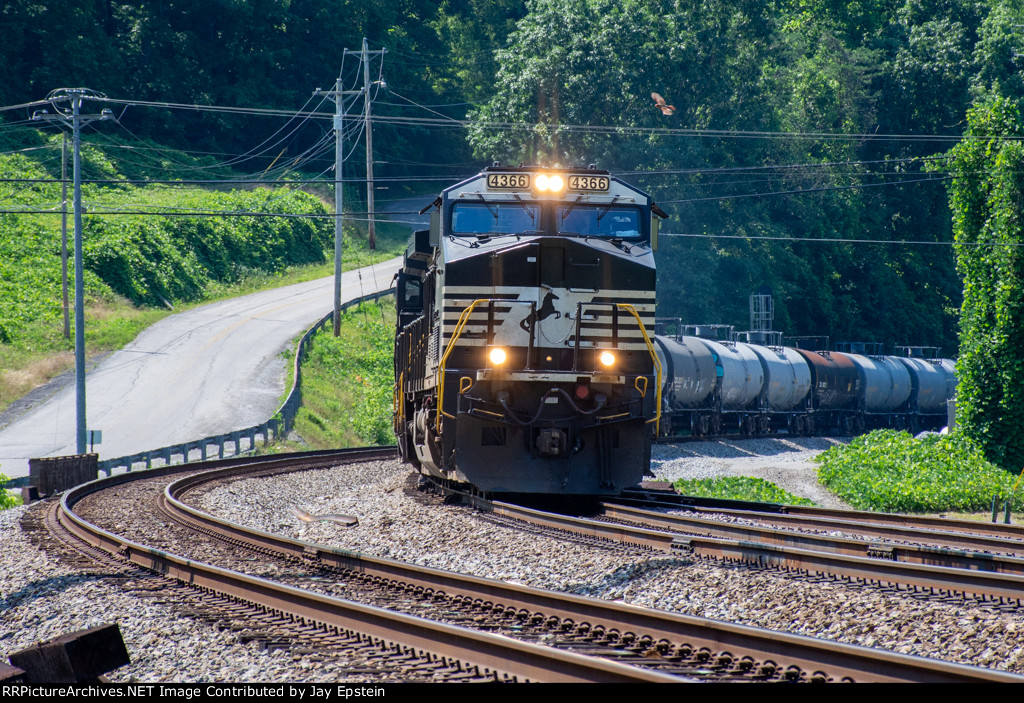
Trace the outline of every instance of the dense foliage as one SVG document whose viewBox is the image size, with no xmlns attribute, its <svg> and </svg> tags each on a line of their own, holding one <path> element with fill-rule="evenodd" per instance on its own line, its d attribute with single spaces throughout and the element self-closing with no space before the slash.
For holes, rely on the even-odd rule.
<svg viewBox="0 0 1024 703">
<path fill-rule="evenodd" d="M 953 212 L 958 271 L 964 280 L 964 297 L 961 314 L 961 347 L 958 361 L 957 424 L 964 433 L 978 442 L 992 461 L 1018 471 L 1024 464 L 1024 435 L 1019 431 L 1024 423 L 1024 291 L 1024 258 L 1020 248 L 1024 243 L 1024 145 L 1006 137 L 1020 138 L 1024 130 L 1018 108 L 1005 99 L 994 99 L 978 106 L 969 114 L 969 137 L 952 149 L 950 197 Z"/>
<path fill-rule="evenodd" d="M 881 430 L 853 439 L 849 445 L 833 447 L 817 457 L 819 481 L 853 507 L 860 509 L 900 512 L 978 511 L 989 508 L 994 495 L 1002 502 L 1011 497 L 1014 509 L 1019 511 L 1024 505 L 1024 490 L 1013 490 L 1018 476 L 995 466 L 986 460 L 979 446 L 964 435 L 930 435 L 918 440 L 905 432 Z"/>
<path fill-rule="evenodd" d="M 366 303 L 343 313 L 341 335 L 335 338 L 328 327 L 316 335 L 303 364 L 302 406 L 296 418 L 295 429 L 306 442 L 316 448 L 376 445 L 389 445 L 394 443 L 392 424 L 394 374 L 393 369 L 393 354 L 395 311 L 394 302 L 390 299 L 375 303 Z"/>
<path fill-rule="evenodd" d="M 674 488 L 683 495 L 795 505 L 815 505 L 809 499 L 794 495 L 772 483 L 763 479 L 748 477 L 721 477 L 712 479 L 678 479 L 673 484 Z"/>
</svg>

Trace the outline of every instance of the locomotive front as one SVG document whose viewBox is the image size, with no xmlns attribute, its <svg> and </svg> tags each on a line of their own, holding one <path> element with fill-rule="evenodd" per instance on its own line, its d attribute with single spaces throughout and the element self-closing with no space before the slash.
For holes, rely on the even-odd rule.
<svg viewBox="0 0 1024 703">
<path fill-rule="evenodd" d="M 649 467 L 651 442 L 660 416 L 660 366 L 651 338 L 655 312 L 655 265 L 658 217 L 665 217 L 646 194 L 597 169 L 494 168 L 445 190 L 432 205 L 431 229 L 414 234 L 398 282 L 395 431 L 403 458 L 437 477 L 471 484 L 483 492 L 609 495 L 640 482 Z"/>
</svg>

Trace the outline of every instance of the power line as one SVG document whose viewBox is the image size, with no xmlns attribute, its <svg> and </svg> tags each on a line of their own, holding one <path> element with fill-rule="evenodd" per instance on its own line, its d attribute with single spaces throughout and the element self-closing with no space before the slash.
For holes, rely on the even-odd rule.
<svg viewBox="0 0 1024 703">
<path fill-rule="evenodd" d="M 862 244 L 879 244 L 905 246 L 957 246 L 980 247 L 1024 247 L 1024 242 L 963 242 L 947 241 L 864 239 L 858 238 L 854 239 L 834 238 L 825 237 L 819 238 L 758 235 L 736 235 L 685 233 L 673 233 L 661 232 L 658 236 L 703 239 L 718 239 L 760 241 L 779 241 L 791 243 L 839 243 Z"/>
<path fill-rule="evenodd" d="M 889 181 L 881 183 L 858 184 L 843 186 L 830 186 L 818 188 L 814 188 L 746 194 L 740 194 L 687 199 L 661 200 L 659 205 L 672 204 L 752 198 L 782 195 L 798 195 L 834 191 L 890 186 L 896 186 L 917 183 L 950 180 L 953 176 L 943 176 L 943 177 Z"/>
<path fill-rule="evenodd" d="M 775 139 L 828 141 L 832 140 L 879 141 L 896 141 L 938 143 L 996 139 L 1010 141 L 1024 141 L 1024 137 L 993 135 L 948 135 L 926 134 L 797 132 L 778 132 L 747 130 L 709 129 L 549 123 L 457 119 L 446 116 L 435 118 L 424 118 L 380 115 L 375 120 L 396 125 L 451 127 L 510 130 L 534 130 L 541 129 L 554 131 L 617 135 L 678 136 L 705 138 Z M 104 97 L 95 100 L 128 106 L 141 106 L 262 116 L 302 117 L 306 119 L 333 119 L 333 113 L 225 106 L 119 99 Z M 404 98 L 416 106 L 438 115 L 442 114 Z"/>
<path fill-rule="evenodd" d="M 102 98 L 102 102 L 132 106 L 139 106 L 188 110 L 203 112 L 218 112 L 257 116 L 273 116 L 296 117 L 300 116 L 318 119 L 330 119 L 334 116 L 330 113 L 311 111 L 304 113 L 300 111 L 266 108 L 259 108 L 195 104 L 150 101 L 108 98 Z"/>
</svg>

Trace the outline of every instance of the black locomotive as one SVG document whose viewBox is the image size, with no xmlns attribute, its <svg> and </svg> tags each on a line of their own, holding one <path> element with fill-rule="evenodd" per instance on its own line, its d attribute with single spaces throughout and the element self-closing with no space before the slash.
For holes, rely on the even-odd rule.
<svg viewBox="0 0 1024 703">
<path fill-rule="evenodd" d="M 652 339 L 655 310 L 655 264 L 658 220 L 665 216 L 647 194 L 598 169 L 507 168 L 496 165 L 442 192 L 431 205 L 431 227 L 414 233 L 398 278 L 398 319 L 395 346 L 395 431 L 402 458 L 435 477 L 471 484 L 486 493 L 609 495 L 638 483 L 649 468 L 651 442 L 660 419 L 662 379 L 660 360 Z"/>
</svg>

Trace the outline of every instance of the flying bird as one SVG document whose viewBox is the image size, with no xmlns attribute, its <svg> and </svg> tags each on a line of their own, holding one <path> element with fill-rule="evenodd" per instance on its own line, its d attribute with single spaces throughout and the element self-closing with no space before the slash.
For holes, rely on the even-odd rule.
<svg viewBox="0 0 1024 703">
<path fill-rule="evenodd" d="M 657 107 L 661 110 L 664 115 L 671 115 L 677 110 L 674 106 L 666 104 L 665 100 L 658 92 L 652 92 L 651 96 L 654 100 Z"/>
</svg>

